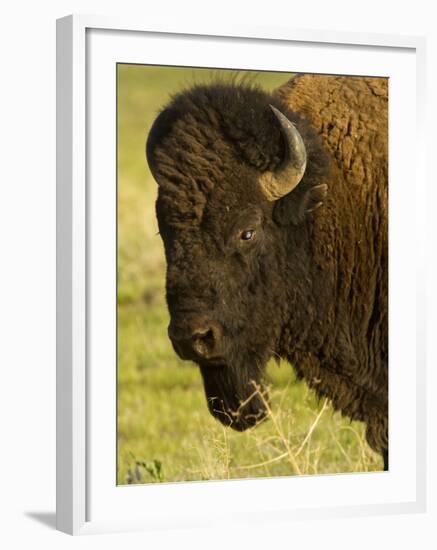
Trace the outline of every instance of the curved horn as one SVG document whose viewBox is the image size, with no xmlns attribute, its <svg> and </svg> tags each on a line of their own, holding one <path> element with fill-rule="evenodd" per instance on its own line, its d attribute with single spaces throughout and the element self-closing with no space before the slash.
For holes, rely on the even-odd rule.
<svg viewBox="0 0 437 550">
<path fill-rule="evenodd" d="M 260 176 L 259 181 L 263 192 L 269 201 L 275 201 L 292 191 L 298 184 L 301 180 L 305 171 L 307 158 L 305 146 L 301 136 L 294 124 L 287 119 L 281 112 L 272 105 L 269 105 L 279 123 L 281 132 L 285 143 L 285 156 L 283 161 L 279 167 L 273 172 L 265 172 Z"/>
</svg>

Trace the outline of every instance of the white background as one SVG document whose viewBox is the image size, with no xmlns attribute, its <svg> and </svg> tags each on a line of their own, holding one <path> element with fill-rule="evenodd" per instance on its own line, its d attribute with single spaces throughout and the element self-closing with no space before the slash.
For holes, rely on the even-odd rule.
<svg viewBox="0 0 437 550">
<path fill-rule="evenodd" d="M 152 2 L 140 1 L 93 1 L 17 2 L 2 7 L 0 108 L 1 172 L 0 228 L 1 242 L 1 366 L 0 543 L 4 548 L 90 548 L 101 545 L 108 549 L 126 545 L 132 548 L 281 548 L 288 547 L 321 548 L 378 548 L 391 544 L 391 536 L 395 536 L 395 548 L 435 548 L 437 544 L 436 526 L 432 530 L 429 516 L 379 517 L 364 523 L 360 519 L 264 524 L 229 529 L 140 533 L 72 538 L 54 531 L 55 483 L 55 85 L 55 18 L 74 12 L 133 16 L 136 12 L 145 20 L 149 17 L 155 21 L 170 20 L 181 25 L 195 17 L 199 22 L 211 20 L 226 27 L 231 23 L 280 26 L 286 23 L 293 27 L 351 31 L 412 34 L 428 34 L 428 91 L 429 165 L 435 156 L 430 137 L 435 148 L 437 141 L 432 130 L 437 124 L 437 34 L 432 2 L 418 1 L 412 3 L 372 0 L 354 3 L 340 0 L 301 2 L 258 1 L 244 2 L 228 1 L 197 3 L 193 0 Z M 435 392 L 437 354 L 430 344 L 436 329 L 437 294 L 429 283 L 428 385 L 430 396 Z M 429 213 L 428 246 L 432 260 L 428 276 L 430 282 L 436 280 L 436 223 L 433 208 L 437 196 L 430 184 L 428 199 L 422 210 Z M 437 464 L 436 441 L 436 406 L 430 397 L 429 404 L 432 415 L 429 464 Z M 437 490 L 431 469 L 430 509 L 435 519 Z"/>
</svg>

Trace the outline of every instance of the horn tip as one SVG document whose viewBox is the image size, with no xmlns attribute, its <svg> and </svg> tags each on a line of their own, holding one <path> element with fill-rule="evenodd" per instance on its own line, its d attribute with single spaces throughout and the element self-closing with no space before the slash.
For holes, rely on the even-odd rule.
<svg viewBox="0 0 437 550">
<path fill-rule="evenodd" d="M 277 119 L 283 125 L 288 126 L 292 126 L 296 128 L 296 124 L 291 121 L 278 109 L 273 105 L 269 103 L 269 106 Z"/>
</svg>

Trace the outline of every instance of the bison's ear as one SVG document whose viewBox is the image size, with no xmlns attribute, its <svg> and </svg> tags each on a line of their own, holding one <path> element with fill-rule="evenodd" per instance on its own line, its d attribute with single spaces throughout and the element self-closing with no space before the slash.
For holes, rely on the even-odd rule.
<svg viewBox="0 0 437 550">
<path fill-rule="evenodd" d="M 327 184 L 320 184 L 307 189 L 298 187 L 292 192 L 287 195 L 276 202 L 273 213 L 273 217 L 276 223 L 280 225 L 297 225 L 303 222 L 309 214 L 319 208 L 323 203 L 326 197 L 328 188 Z"/>
</svg>

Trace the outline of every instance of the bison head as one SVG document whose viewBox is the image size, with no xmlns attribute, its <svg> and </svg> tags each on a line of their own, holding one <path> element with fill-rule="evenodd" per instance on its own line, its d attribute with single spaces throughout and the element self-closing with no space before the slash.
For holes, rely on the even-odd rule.
<svg viewBox="0 0 437 550">
<path fill-rule="evenodd" d="M 319 205 L 326 186 L 313 184 L 321 164 L 315 157 L 314 135 L 308 124 L 299 116 L 286 110 L 278 99 L 252 87 L 219 84 L 210 86 L 198 86 L 175 97 L 156 119 L 148 137 L 147 154 L 149 166 L 159 186 L 156 210 L 160 233 L 163 240 L 167 263 L 166 294 L 170 317 L 168 335 L 178 356 L 199 364 L 210 412 L 224 424 L 243 431 L 266 417 L 266 395 L 262 385 L 263 371 L 268 359 L 277 354 L 282 331 L 289 317 L 294 289 L 292 280 L 305 262 L 301 255 L 294 271 L 290 261 L 302 253 L 306 232 L 301 227 L 305 212 Z M 307 159 L 313 164 L 306 169 Z"/>
</svg>

